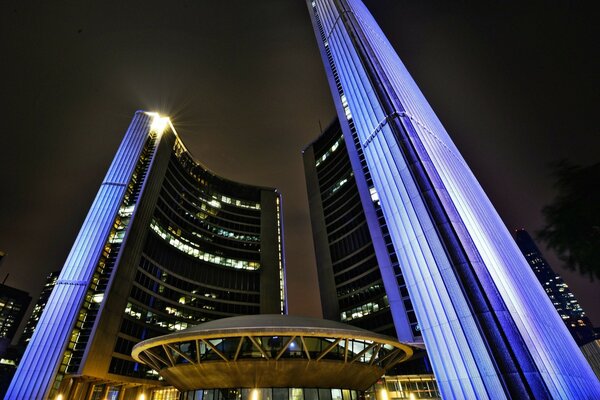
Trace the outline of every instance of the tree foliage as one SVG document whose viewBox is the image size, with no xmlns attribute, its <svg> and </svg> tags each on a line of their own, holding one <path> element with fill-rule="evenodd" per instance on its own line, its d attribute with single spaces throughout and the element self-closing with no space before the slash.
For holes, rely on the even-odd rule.
<svg viewBox="0 0 600 400">
<path fill-rule="evenodd" d="M 557 194 L 553 202 L 545 206 L 542 211 L 545 219 L 545 226 L 538 233 L 539 238 L 546 242 L 547 246 L 555 251 L 561 260 L 565 262 L 567 267 L 589 276 L 591 280 L 600 279 L 600 162 L 587 167 L 572 164 L 565 160 L 553 164 L 553 174 Z"/>
</svg>

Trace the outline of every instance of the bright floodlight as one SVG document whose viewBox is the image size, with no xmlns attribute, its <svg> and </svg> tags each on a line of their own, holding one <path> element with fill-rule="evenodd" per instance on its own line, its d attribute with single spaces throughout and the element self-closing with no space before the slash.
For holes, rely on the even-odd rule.
<svg viewBox="0 0 600 400">
<path fill-rule="evenodd" d="M 151 126 L 151 130 L 157 133 L 162 133 L 166 127 L 169 123 L 170 122 L 168 117 L 162 117 L 158 114 L 154 114 L 154 117 Z"/>
</svg>

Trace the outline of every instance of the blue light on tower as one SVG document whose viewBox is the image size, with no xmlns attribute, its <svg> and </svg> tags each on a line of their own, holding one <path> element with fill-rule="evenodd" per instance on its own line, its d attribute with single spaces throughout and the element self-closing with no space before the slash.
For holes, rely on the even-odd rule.
<svg viewBox="0 0 600 400">
<path fill-rule="evenodd" d="M 442 125 L 369 12 L 359 0 L 316 0 L 307 2 L 347 147 L 354 146 L 353 133 L 359 139 L 415 309 L 431 361 L 443 395 L 447 398 L 600 398 L 600 385 L 519 251 L 497 213 Z"/>
<path fill-rule="evenodd" d="M 71 349 L 65 350 L 78 328 L 78 319 L 86 302 L 102 303 L 103 293 L 90 296 L 89 291 L 103 251 L 109 239 L 118 214 L 124 211 L 128 212 L 133 220 L 135 216 L 135 204 L 126 210 L 122 209 L 125 194 L 143 149 L 151 133 L 160 136 L 169 121 L 153 113 L 137 112 L 124 138 L 90 209 L 63 268 L 8 390 L 6 399 L 46 399 L 57 388 L 65 371 Z M 112 240 L 124 240 L 116 237 Z"/>
</svg>

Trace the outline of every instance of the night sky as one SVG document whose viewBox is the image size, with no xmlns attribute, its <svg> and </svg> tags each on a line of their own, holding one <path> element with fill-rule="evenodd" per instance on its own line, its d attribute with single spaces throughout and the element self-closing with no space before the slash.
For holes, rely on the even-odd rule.
<svg viewBox="0 0 600 400">
<path fill-rule="evenodd" d="M 196 159 L 218 174 L 236 181 L 279 188 L 283 195 L 290 313 L 320 316 L 319 301 L 301 152 L 335 116 L 307 10 L 303 0 L 153 1 L 51 2 L 9 0 L 0 4 L 0 91 L 4 113 L 0 139 L 0 249 L 9 253 L 0 269 L 0 280 L 10 273 L 7 284 L 30 291 L 37 298 L 47 272 L 60 269 L 135 110 L 159 111 L 171 117 L 176 129 Z M 563 158 L 586 165 L 600 160 L 600 139 L 597 118 L 600 108 L 599 16 L 588 2 L 484 2 L 373 0 L 366 2 L 475 173 L 509 228 L 523 227 L 534 233 L 542 225 L 541 209 L 554 195 L 548 162 Z M 545 253 L 556 270 L 562 274 L 595 324 L 600 325 L 600 284 L 563 269 L 552 253 Z M 589 186 L 598 191 L 599 181 Z"/>
</svg>

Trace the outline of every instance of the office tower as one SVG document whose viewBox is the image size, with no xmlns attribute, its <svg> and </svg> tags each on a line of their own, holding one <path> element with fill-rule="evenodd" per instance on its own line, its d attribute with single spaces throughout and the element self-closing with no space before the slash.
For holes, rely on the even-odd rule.
<svg viewBox="0 0 600 400">
<path fill-rule="evenodd" d="M 600 398 L 600 385 L 530 269 L 508 231 L 442 125 L 365 6 L 358 0 L 311 0 L 307 3 L 346 145 L 360 147 L 373 183 L 373 195 L 378 197 L 390 235 L 442 395 L 447 398 Z"/>
<path fill-rule="evenodd" d="M 2 355 L 3 350 L 8 346 L 15 336 L 31 301 L 31 297 L 27 292 L 5 285 L 3 282 L 0 286 L 0 355 Z"/>
<path fill-rule="evenodd" d="M 233 182 L 214 174 L 193 159 L 168 119 L 155 114 L 137 111 L 131 123 L 76 239 L 7 393 L 8 399 L 61 397 L 65 400 L 103 396 L 127 399 L 135 396 L 134 385 L 159 386 L 156 372 L 130 358 L 132 347 L 141 340 L 184 329 L 201 322 L 237 315 L 284 312 L 285 303 L 281 224 L 281 200 L 277 190 Z"/>
<path fill-rule="evenodd" d="M 304 149 L 303 156 L 317 266 L 320 293 L 324 318 L 344 322 L 377 332 L 399 337 L 408 342 L 422 342 L 420 331 L 414 312 L 390 238 L 378 199 L 371 189 L 373 184 L 360 149 L 353 147 L 346 147 L 340 125 L 337 119 L 316 140 Z"/>
<path fill-rule="evenodd" d="M 25 348 L 31 339 L 43 311 L 56 284 L 60 271 L 55 271 L 47 274 L 46 280 L 39 297 L 35 305 L 24 329 L 24 330 L 19 339 L 19 345 Z"/>
<path fill-rule="evenodd" d="M 318 138 L 304 149 L 303 157 L 315 251 L 323 318 L 339 321 L 395 337 L 410 343 L 422 343 L 423 339 L 390 236 L 376 193 L 371 190 L 373 184 L 360 149 L 346 146 L 337 118 Z M 400 364 L 390 373 L 405 375 L 428 374 L 418 378 L 433 380 L 431 367 L 423 351 L 415 353 L 412 361 Z"/>
<path fill-rule="evenodd" d="M 592 324 L 568 286 L 559 275 L 554 272 L 527 231 L 523 229 L 515 230 L 515 240 L 518 246 L 541 285 L 578 345 L 582 345 L 591 341 L 595 338 L 595 332 Z"/>
</svg>

